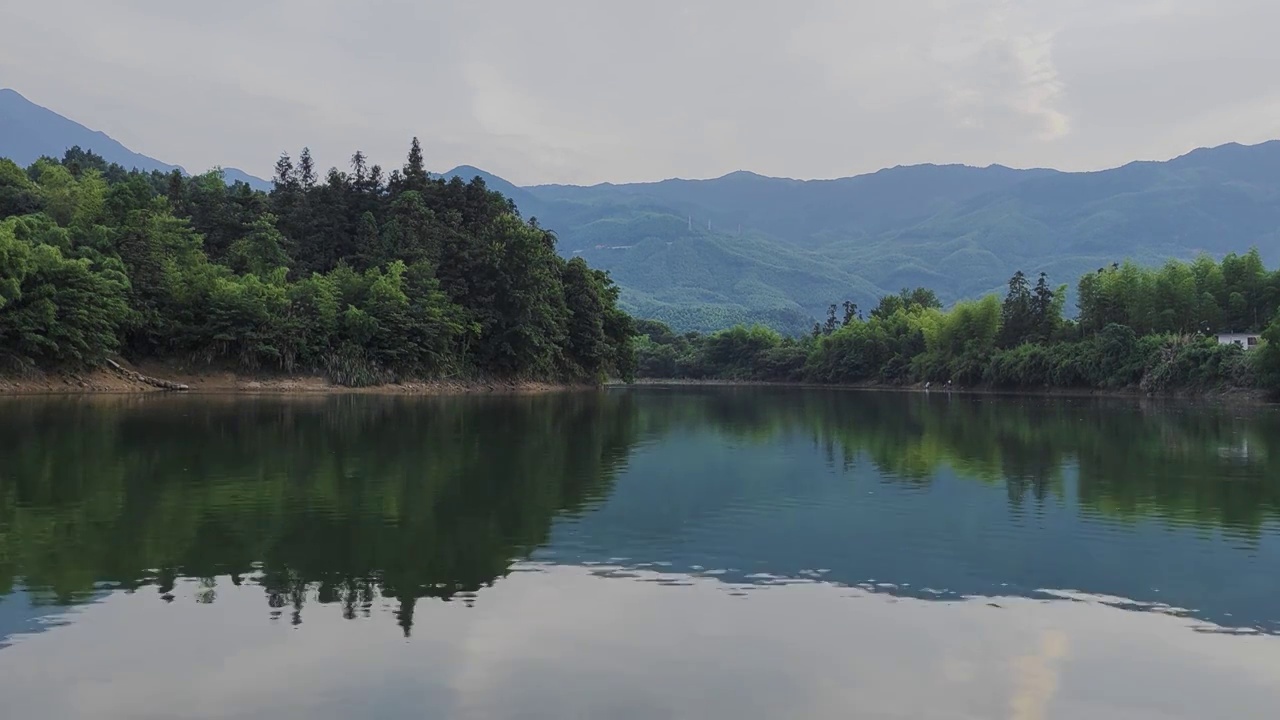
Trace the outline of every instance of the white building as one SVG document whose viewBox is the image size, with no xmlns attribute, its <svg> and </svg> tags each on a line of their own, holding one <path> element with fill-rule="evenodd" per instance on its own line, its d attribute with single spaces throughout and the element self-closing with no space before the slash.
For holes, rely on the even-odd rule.
<svg viewBox="0 0 1280 720">
<path fill-rule="evenodd" d="M 1217 335 L 1217 339 L 1220 344 L 1225 345 L 1235 344 L 1244 348 L 1247 350 L 1256 348 L 1261 341 L 1259 334 L 1253 333 L 1222 333 Z"/>
</svg>

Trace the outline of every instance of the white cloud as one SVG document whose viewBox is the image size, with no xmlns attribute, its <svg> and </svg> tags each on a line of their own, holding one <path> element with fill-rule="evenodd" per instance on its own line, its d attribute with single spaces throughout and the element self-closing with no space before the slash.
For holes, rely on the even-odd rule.
<svg viewBox="0 0 1280 720">
<path fill-rule="evenodd" d="M 638 573 L 636 579 L 601 578 L 578 566 L 540 566 L 538 572 L 519 572 L 480 592 L 473 607 L 424 599 L 416 606 L 414 635 L 405 641 L 387 608 L 375 607 L 373 618 L 345 621 L 336 606 L 306 605 L 300 627 L 270 620 L 261 587 L 220 584 L 214 604 L 196 605 L 191 583 L 180 584 L 174 604 L 164 604 L 152 589 L 114 595 L 77 613 L 66 626 L 22 638 L 0 652 L 0 694 L 13 717 L 186 718 L 446 717 L 451 718 L 668 717 L 672 718 L 767 717 L 1093 718 L 1211 717 L 1229 705 L 1240 717 L 1259 717 L 1280 702 L 1280 649 L 1268 638 L 1222 638 L 1192 631 L 1185 618 L 1115 609 L 1082 595 L 1079 602 L 1043 602 L 1022 598 L 943 602 L 897 598 L 819 583 L 742 588 L 690 576 Z"/>
<path fill-rule="evenodd" d="M 341 164 L 359 147 L 385 166 L 399 165 L 411 136 L 421 136 L 432 167 L 476 164 L 518 182 L 627 180 L 716 175 L 737 169 L 797 177 L 830 177 L 919 161 L 1090 169 L 1231 141 L 1255 142 L 1280 134 L 1280 47 L 1270 36 L 1280 21 L 1280 5 L 1269 0 L 1083 0 L 1066 4 L 1039 0 L 777 0 L 617 3 L 587 0 L 455 2 L 242 0 L 216 4 L 45 0 L 1 9 L 0 83 L 148 154 L 198 170 L 218 163 L 268 175 L 277 153 L 310 145 L 321 164 Z"/>
</svg>

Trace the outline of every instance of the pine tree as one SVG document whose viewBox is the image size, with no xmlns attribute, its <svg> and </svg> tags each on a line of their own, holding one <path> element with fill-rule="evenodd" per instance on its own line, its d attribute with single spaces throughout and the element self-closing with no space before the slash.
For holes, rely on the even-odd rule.
<svg viewBox="0 0 1280 720">
<path fill-rule="evenodd" d="M 273 186 L 275 192 L 290 192 L 298 190 L 298 183 L 296 171 L 290 155 L 286 152 L 282 153 L 275 166 L 275 174 L 273 178 Z"/>
<path fill-rule="evenodd" d="M 1036 340 L 1044 341 L 1051 338 L 1057 321 L 1054 310 L 1056 294 L 1048 283 L 1048 278 L 1046 272 L 1041 272 L 1034 292 L 1033 311 Z"/>
<path fill-rule="evenodd" d="M 309 190 L 313 188 L 317 181 L 317 176 L 311 154 L 308 147 L 304 147 L 300 155 L 296 174 L 302 189 Z"/>
<path fill-rule="evenodd" d="M 420 191 L 426 187 L 428 177 L 425 168 L 422 150 L 418 138 L 414 136 L 406 163 L 403 170 L 403 179 L 407 188 Z"/>
<path fill-rule="evenodd" d="M 168 174 L 166 181 L 166 195 L 169 201 L 171 210 L 175 215 L 183 214 L 185 195 L 185 180 L 180 170 L 175 169 Z"/>
<path fill-rule="evenodd" d="M 357 193 L 364 192 L 368 181 L 368 174 L 367 159 L 362 151 L 356 151 L 350 161 L 353 173 L 352 182 L 353 188 Z"/>
<path fill-rule="evenodd" d="M 1009 291 L 1003 304 L 1001 316 L 1001 344 L 1007 347 L 1012 347 L 1027 341 L 1035 327 L 1035 320 L 1031 290 L 1025 274 L 1020 270 L 1009 280 Z"/>
</svg>

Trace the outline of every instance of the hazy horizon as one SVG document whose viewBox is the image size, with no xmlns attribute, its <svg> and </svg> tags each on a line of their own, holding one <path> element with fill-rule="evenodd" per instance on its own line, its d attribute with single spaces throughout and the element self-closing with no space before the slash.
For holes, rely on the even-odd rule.
<svg viewBox="0 0 1280 720">
<path fill-rule="evenodd" d="M 1015 170 L 1049 170 L 1063 172 L 1093 172 L 1113 169 L 1136 162 L 1165 162 L 1198 150 L 1234 145 L 1247 146 L 1263 145 L 1272 142 L 1280 142 L 1279 137 L 1262 140 L 1256 143 L 1244 143 L 1229 141 L 1216 145 L 1199 145 L 1169 157 L 1137 158 L 1124 161 L 1119 164 L 1086 170 L 1067 170 L 1043 166 L 1012 166 L 999 163 L 984 164 L 923 162 L 891 165 L 850 175 L 823 177 L 800 177 L 777 175 L 766 175 L 747 168 L 735 169 L 716 176 L 674 176 L 623 181 L 606 180 L 590 183 L 535 182 L 529 183 L 512 183 L 519 187 L 528 188 L 558 186 L 589 187 L 603 185 L 619 185 L 657 183 L 671 180 L 692 181 L 716 180 L 732 175 L 743 173 L 771 179 L 805 182 L 817 182 L 844 179 L 906 167 L 936 167 L 957 166 L 981 168 L 1002 167 Z M 218 168 L 245 170 L 224 164 L 203 168 L 192 168 L 166 158 L 153 156 L 144 149 L 128 147 L 133 151 L 159 161 L 181 166 L 185 171 L 199 173 Z M 470 168 L 492 174 L 505 180 L 510 179 L 468 161 L 443 169 L 430 169 L 435 173 L 448 175 L 459 169 Z M 400 167 L 400 162 L 395 160 L 383 164 L 385 171 Z M 320 168 L 337 167 L 345 169 L 342 163 L 320 163 Z M 254 176 L 269 181 L 272 172 L 258 174 L 250 172 Z M 0 90 L 12 90 L 30 101 L 34 102 L 17 88 L 0 88 Z M 67 118 L 95 131 L 102 130 L 72 118 Z M 103 131 L 108 136 L 118 141 L 111 133 Z M 45 107 L 49 111 L 57 113 L 57 109 Z"/>
<path fill-rule="evenodd" d="M 1201 0 L 1089 0 L 1071 5 L 984 0 L 883 3 L 806 0 L 796 3 L 661 0 L 642 7 L 615 7 L 579 0 L 530 4 L 493 0 L 470 4 L 384 2 L 372 11 L 357 3 L 240 0 L 207 7 L 132 0 L 107 6 L 85 0 L 51 0 L 4 10 L 9 40 L 0 47 L 0 80 L 36 103 L 116 139 L 139 153 L 195 170 L 221 165 L 268 177 L 279 153 L 309 146 L 321 166 L 341 165 L 358 148 L 386 168 L 400 165 L 411 136 L 421 137 L 429 166 L 440 169 L 471 164 L 521 185 L 618 183 L 721 176 L 737 170 L 798 179 L 847 177 L 898 165 L 957 164 L 1085 171 L 1115 167 L 1137 160 L 1167 160 L 1197 148 L 1280 138 L 1280 81 L 1270 71 L 1280 55 L 1268 32 L 1280 21 L 1280 6 L 1259 0 L 1212 4 Z M 74 41 L 51 48 L 43 41 L 52 26 Z"/>
</svg>

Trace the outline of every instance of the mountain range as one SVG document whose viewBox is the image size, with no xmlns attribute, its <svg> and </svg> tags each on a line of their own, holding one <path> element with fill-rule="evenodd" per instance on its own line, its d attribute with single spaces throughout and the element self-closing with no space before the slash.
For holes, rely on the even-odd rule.
<svg viewBox="0 0 1280 720">
<path fill-rule="evenodd" d="M 1165 162 L 1136 162 L 1100 172 L 1063 172 L 1047 169 L 924 165 L 897 167 L 855 177 L 804 181 L 737 172 L 718 178 L 584 187 L 557 185 L 519 187 L 466 166 L 445 175 L 478 176 L 514 197 L 522 210 L 557 232 L 562 249 L 610 271 L 623 289 L 626 305 L 638 315 L 663 319 L 680 329 L 708 329 L 756 319 L 788 331 L 806 327 L 830 305 L 850 300 L 865 308 L 879 296 L 906 287 L 924 286 L 934 289 L 945 303 L 1003 289 L 1013 272 L 1048 273 L 1053 282 L 1073 285 L 1083 273 L 1127 258 L 1145 264 L 1259 249 L 1267 263 L 1280 263 L 1280 140 L 1251 146 L 1233 144 L 1198 150 Z"/>
<path fill-rule="evenodd" d="M 624 306 L 639 316 L 661 319 L 682 330 L 709 330 L 740 322 L 762 322 L 783 330 L 804 330 L 831 305 L 850 299 L 866 309 L 882 294 L 920 285 L 931 287 L 946 302 L 1000 290 L 1014 272 L 1048 273 L 1054 282 L 1073 284 L 1083 273 L 1125 258 L 1148 264 L 1205 253 L 1217 256 L 1258 247 L 1267 263 L 1280 263 L 1280 140 L 1251 146 L 1234 144 L 1196 150 L 1166 162 L 1136 162 L 1096 173 L 951 165 L 900 166 L 865 175 L 829 180 L 794 180 L 739 171 L 716 179 L 623 184 L 518 186 L 478 168 L 463 165 L 440 175 L 478 178 L 512 198 L 524 215 L 557 232 L 562 254 L 584 256 L 592 265 L 609 270 L 622 289 Z M 0 89 L 0 154 L 23 164 L 78 144 L 124 166 L 168 171 L 176 167 L 133 152 L 112 139 L 29 102 L 15 92 Z M 268 182 L 228 169 L 227 180 L 242 179 L 256 187 L 270 187 Z"/>
<path fill-rule="evenodd" d="M 149 172 L 154 170 L 167 173 L 177 169 L 185 174 L 186 170 L 180 166 L 166 163 L 133 151 L 104 133 L 92 130 L 49 109 L 33 103 L 15 90 L 0 87 L 0 157 L 9 158 L 24 168 L 43 156 L 61 158 L 66 150 L 74 146 L 93 151 L 109 162 L 118 164 L 128 169 L 137 169 Z M 240 181 L 245 182 L 256 189 L 270 190 L 271 183 L 235 168 L 221 168 L 228 184 Z"/>
</svg>

